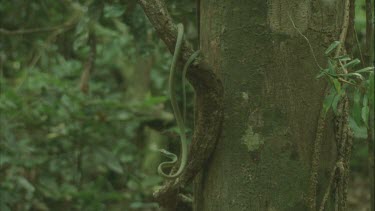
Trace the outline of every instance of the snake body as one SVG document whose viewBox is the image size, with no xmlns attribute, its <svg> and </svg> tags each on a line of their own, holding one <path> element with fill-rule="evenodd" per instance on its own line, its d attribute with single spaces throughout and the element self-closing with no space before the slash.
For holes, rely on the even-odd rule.
<svg viewBox="0 0 375 211">
<path fill-rule="evenodd" d="M 163 171 L 164 168 L 173 166 L 177 163 L 178 159 L 177 155 L 166 150 L 162 149 L 159 151 L 172 160 L 163 162 L 158 166 L 158 173 L 162 176 L 166 178 L 175 178 L 179 176 L 183 171 L 187 163 L 187 147 L 188 149 L 187 143 L 184 123 L 186 114 L 186 100 L 185 85 L 186 81 L 185 77 L 189 66 L 195 59 L 199 54 L 199 50 L 192 54 L 184 66 L 182 75 L 183 97 L 183 117 L 182 117 L 177 101 L 175 93 L 175 89 L 176 85 L 174 79 L 175 76 L 177 63 L 180 55 L 181 49 L 182 39 L 183 41 L 184 28 L 180 22 L 177 26 L 178 33 L 174 52 L 170 69 L 169 82 L 169 93 L 173 111 L 178 127 L 180 131 L 181 149 L 181 160 L 180 165 L 177 171 L 173 174 L 168 174 Z"/>
</svg>

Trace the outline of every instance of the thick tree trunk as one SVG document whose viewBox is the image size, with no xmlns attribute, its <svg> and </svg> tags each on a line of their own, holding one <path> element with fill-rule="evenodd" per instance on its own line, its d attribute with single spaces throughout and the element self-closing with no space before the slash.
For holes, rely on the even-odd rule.
<svg viewBox="0 0 375 211">
<path fill-rule="evenodd" d="M 306 199 L 308 191 L 311 161 L 318 118 L 324 95 L 325 81 L 314 79 L 319 71 L 317 64 L 324 67 L 327 63 L 322 54 L 333 40 L 337 40 L 341 27 L 343 12 L 342 1 L 332 0 L 258 0 L 254 1 L 242 0 L 231 1 L 223 0 L 205 0 L 200 2 L 200 47 L 207 59 L 224 83 L 225 97 L 223 132 L 208 166 L 195 180 L 195 210 L 200 211 L 257 210 L 306 210 Z M 327 185 L 327 180 L 334 165 L 336 156 L 335 142 L 333 136 L 333 127 L 328 116 L 328 121 L 321 150 L 320 168 L 318 176 L 317 203 L 319 204 Z M 315 61 L 308 43 L 298 30 L 307 37 L 317 59 Z M 333 206 L 329 203 L 326 210 L 331 210 Z M 298 29 L 294 28 L 292 21 Z"/>
</svg>

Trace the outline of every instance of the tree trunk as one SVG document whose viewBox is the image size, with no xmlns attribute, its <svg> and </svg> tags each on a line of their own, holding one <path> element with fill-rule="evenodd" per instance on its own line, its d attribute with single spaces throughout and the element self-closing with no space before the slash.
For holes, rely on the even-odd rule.
<svg viewBox="0 0 375 211">
<path fill-rule="evenodd" d="M 318 119 L 324 96 L 325 83 L 323 79 L 318 80 L 314 77 L 320 72 L 317 63 L 322 67 L 326 66 L 324 51 L 333 40 L 338 40 L 343 17 L 343 8 L 342 1 L 326 0 L 258 0 L 254 1 L 240 0 L 233 1 L 215 0 L 202 0 L 200 4 L 200 47 L 210 64 L 223 81 L 225 93 L 224 102 L 224 118 L 222 135 L 208 165 L 194 181 L 194 209 L 198 211 L 259 210 L 307 210 L 306 199 L 309 187 L 310 170 Z M 328 117 L 321 150 L 320 166 L 318 174 L 317 205 L 321 202 L 336 155 L 332 118 Z M 325 210 L 332 210 L 333 205 L 329 200 Z M 309 39 L 309 44 L 303 36 Z M 316 62 L 312 53 L 316 55 Z"/>
</svg>

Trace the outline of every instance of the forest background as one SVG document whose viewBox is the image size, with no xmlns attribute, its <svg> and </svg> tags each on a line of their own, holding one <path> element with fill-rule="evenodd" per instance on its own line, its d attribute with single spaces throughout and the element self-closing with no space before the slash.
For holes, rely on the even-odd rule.
<svg viewBox="0 0 375 211">
<path fill-rule="evenodd" d="M 113 0 L 109 1 L 87 0 L 76 1 L 70 0 L 60 1 L 38 0 L 34 1 L 20 0 L 0 0 L 0 207 L 0 211 L 50 210 L 157 210 L 157 204 L 153 202 L 152 193 L 164 180 L 157 174 L 156 168 L 163 159 L 157 149 L 162 148 L 178 149 L 178 134 L 167 92 L 169 68 L 172 57 L 158 36 L 135 0 Z M 364 137 L 356 136 L 351 166 L 352 175 L 348 201 L 350 210 L 366 210 L 369 206 L 367 155 L 367 145 Z M 170 0 L 167 5 L 175 21 L 184 23 L 186 29 L 185 38 L 197 45 L 198 34 L 196 24 L 196 3 L 191 0 Z M 358 39 L 354 47 L 355 57 L 360 58 L 360 49 L 364 49 L 365 29 L 365 14 L 364 1 L 356 1 L 355 27 Z M 188 100 L 188 126 L 192 129 L 193 111 L 193 100 Z M 188 88 L 188 98 L 193 99 L 194 92 Z"/>
</svg>

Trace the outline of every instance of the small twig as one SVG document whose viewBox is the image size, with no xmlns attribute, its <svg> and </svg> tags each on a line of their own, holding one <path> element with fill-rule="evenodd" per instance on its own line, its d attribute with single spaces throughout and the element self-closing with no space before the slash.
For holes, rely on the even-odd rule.
<svg viewBox="0 0 375 211">
<path fill-rule="evenodd" d="M 354 30 L 353 32 L 356 40 L 356 44 L 360 55 L 363 66 L 364 66 L 366 61 L 364 59 L 360 45 L 357 32 L 354 26 Z"/>
<path fill-rule="evenodd" d="M 66 23 L 56 26 L 41 28 L 24 29 L 14 30 L 10 30 L 2 28 L 0 28 L 0 34 L 7 35 L 21 35 L 35 33 L 44 32 L 48 32 L 53 31 L 64 28 L 68 28 L 74 26 L 74 24 L 72 23 Z"/>
<path fill-rule="evenodd" d="M 75 25 L 81 16 L 81 15 L 79 12 L 75 11 L 71 17 L 63 24 L 62 25 L 68 27 L 52 27 L 54 28 L 52 34 L 48 36 L 45 43 L 46 43 L 46 46 L 49 46 L 50 43 L 54 41 L 54 40 L 59 34 L 63 33 L 69 29 L 70 27 Z M 41 55 L 42 55 L 40 51 L 37 51 L 32 60 L 30 64 L 28 69 L 32 69 L 37 63 L 41 57 Z M 26 70 L 26 73 L 24 77 L 16 89 L 18 92 L 26 81 L 30 70 Z"/>
<path fill-rule="evenodd" d="M 338 80 L 344 83 L 345 83 L 349 84 L 353 86 L 357 86 L 357 84 L 355 84 L 346 80 L 339 77 Z"/>
<path fill-rule="evenodd" d="M 331 187 L 333 183 L 335 176 L 337 168 L 337 167 L 336 163 L 332 170 L 329 181 L 329 183 L 323 197 L 322 201 L 320 205 L 319 211 L 323 211 L 327 200 L 328 200 L 331 189 Z"/>
<path fill-rule="evenodd" d="M 342 28 L 342 30 L 340 34 L 339 40 L 340 42 L 337 48 L 335 53 L 335 57 L 338 57 L 340 54 L 342 49 L 343 50 L 344 50 L 344 46 L 345 40 L 347 36 L 348 26 L 349 26 L 350 8 L 350 1 L 348 0 L 345 1 L 344 14 L 344 18 Z"/>
<path fill-rule="evenodd" d="M 89 83 L 90 75 L 93 70 L 95 62 L 96 56 L 96 37 L 94 32 L 90 32 L 89 35 L 88 43 L 90 48 L 90 51 L 86 62 L 84 67 L 84 71 L 82 73 L 80 81 L 80 86 L 79 84 L 80 89 L 83 93 L 87 94 L 89 90 Z"/>
</svg>

